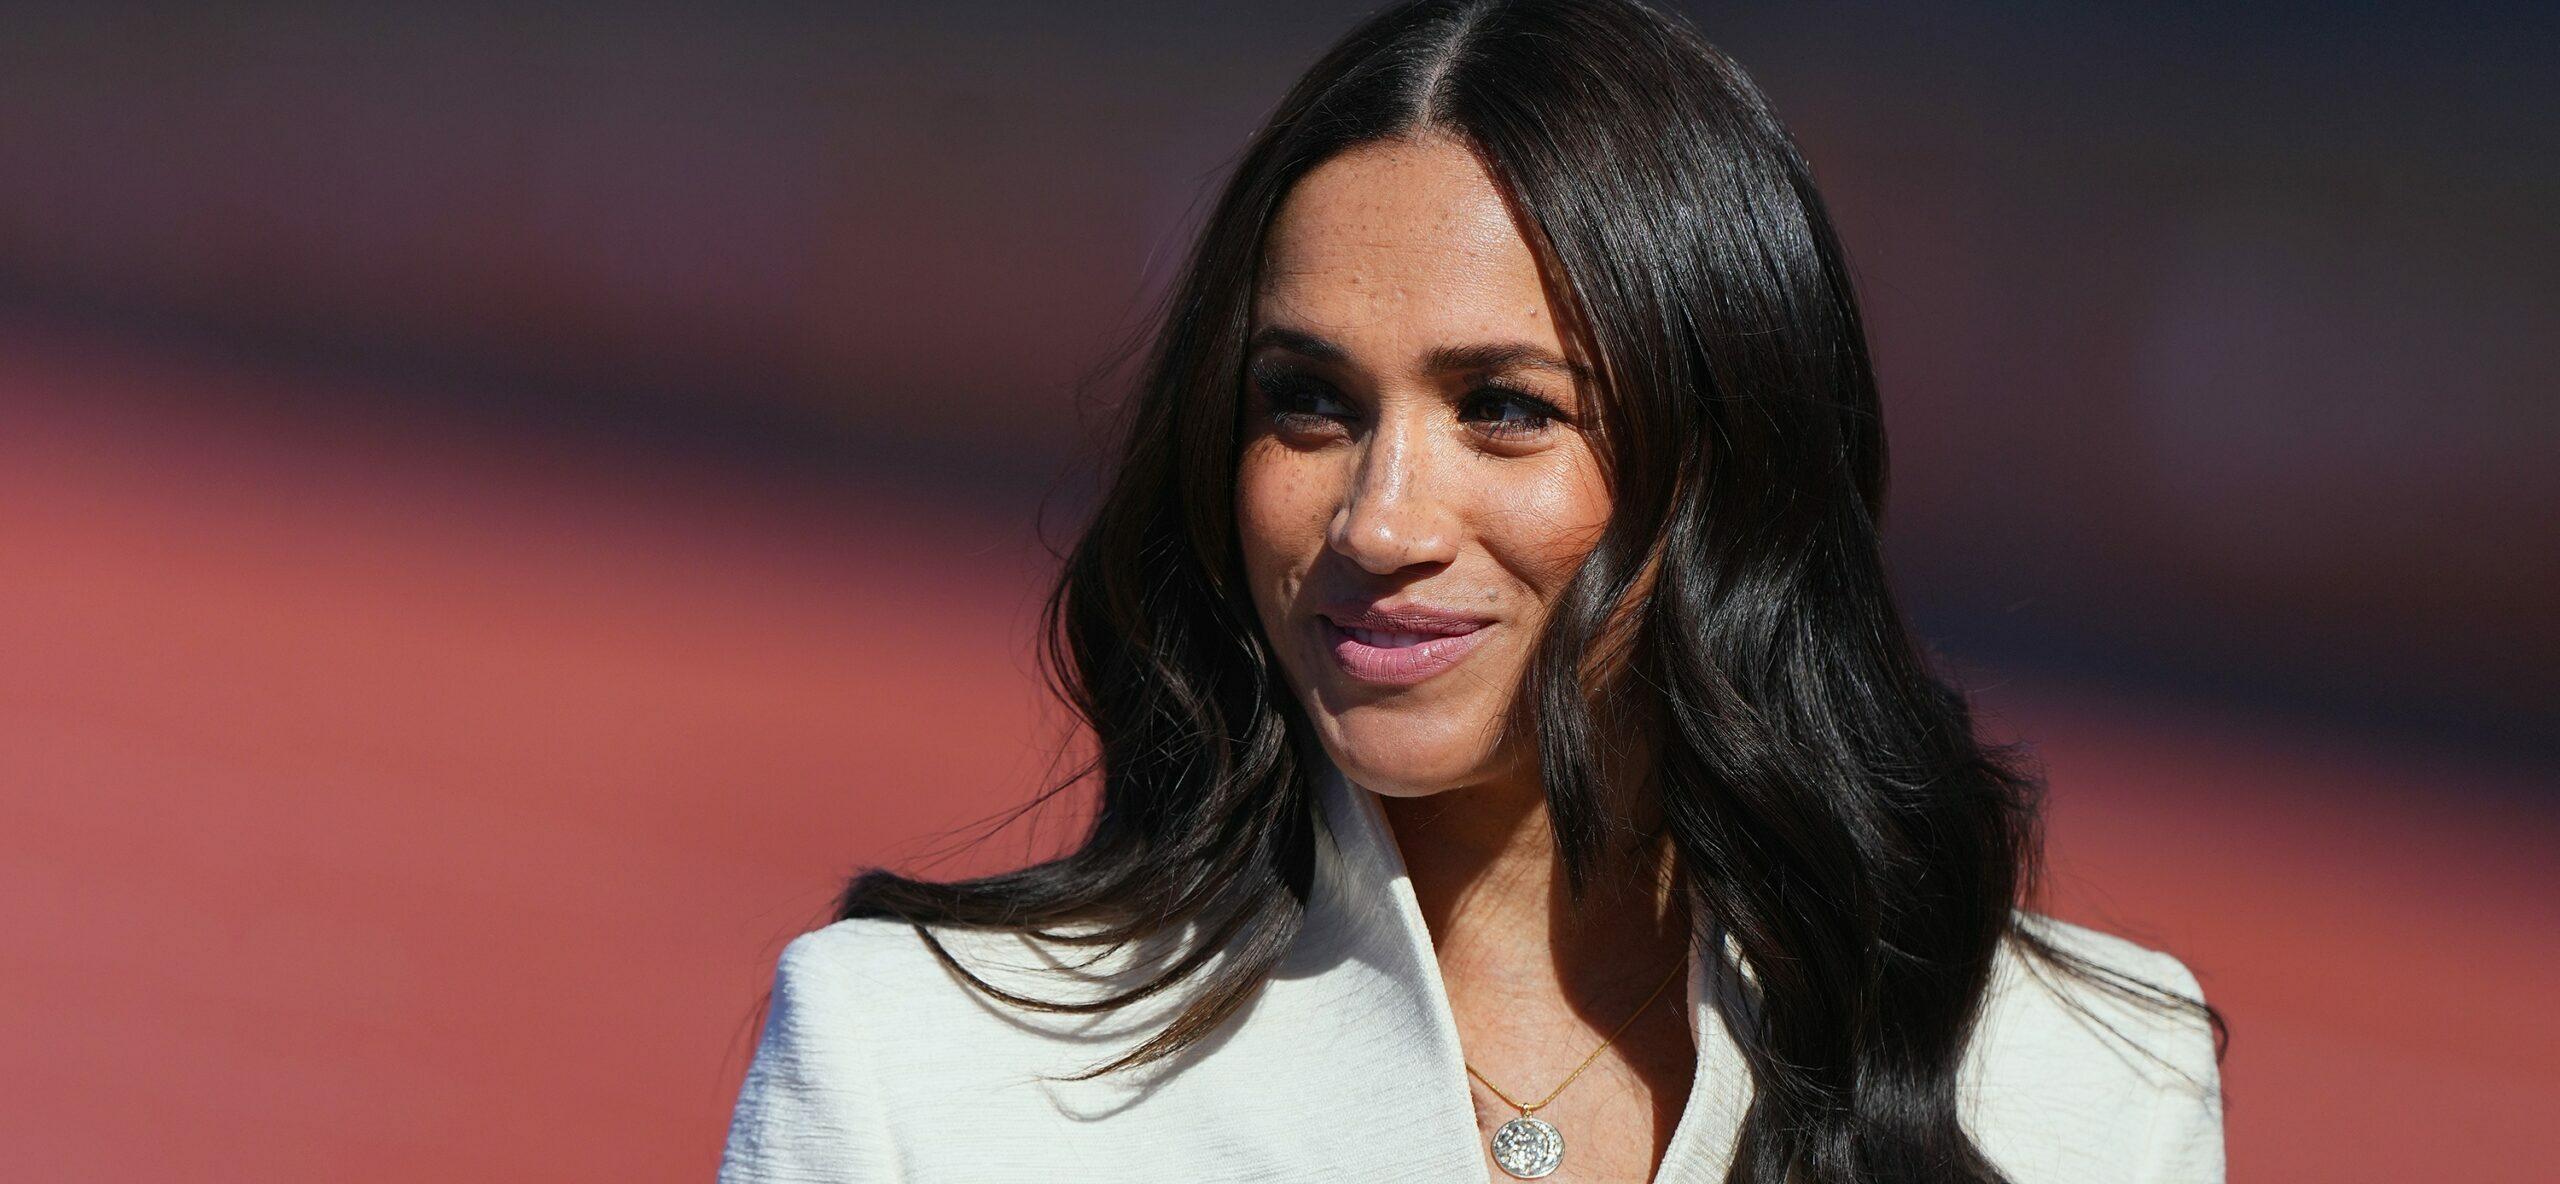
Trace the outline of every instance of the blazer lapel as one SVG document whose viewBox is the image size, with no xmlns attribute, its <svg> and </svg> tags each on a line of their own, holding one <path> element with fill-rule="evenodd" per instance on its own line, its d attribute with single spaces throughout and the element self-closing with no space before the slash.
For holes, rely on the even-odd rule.
<svg viewBox="0 0 2560 1184">
<path fill-rule="evenodd" d="M 1342 1046 L 1347 1059 L 1332 1077 L 1342 1089 L 1362 1098 L 1372 1131 L 1350 1135 L 1379 1142 L 1358 1160 L 1388 1155 L 1412 1168 L 1413 1178 L 1467 1179 L 1492 1169 L 1476 1121 L 1458 1030 L 1427 925 L 1377 795 L 1349 780 L 1330 760 L 1318 755 L 1315 779 L 1320 813 L 1315 877 L 1299 942 L 1282 968 L 1283 977 L 1310 976 L 1336 989 L 1292 995 L 1342 1005 L 1331 1017 L 1305 1017 L 1308 1025 L 1352 1024 L 1361 1036 Z M 1691 957 L 1686 998 L 1698 1066 L 1656 1184 L 1710 1184 L 1722 1180 L 1750 1093 L 1747 1069 L 1710 995 L 1717 981 L 1704 957 Z"/>
</svg>

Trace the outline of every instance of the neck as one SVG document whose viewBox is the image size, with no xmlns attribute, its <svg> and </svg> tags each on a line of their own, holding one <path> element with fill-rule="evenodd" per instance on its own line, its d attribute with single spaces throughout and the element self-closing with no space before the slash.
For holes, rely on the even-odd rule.
<svg viewBox="0 0 2560 1184">
<path fill-rule="evenodd" d="M 1667 843 L 1653 817 L 1615 828 L 1585 900 L 1578 907 L 1570 898 L 1542 790 L 1490 785 L 1453 789 L 1421 798 L 1380 798 L 1452 993 L 1509 997 L 1560 993 L 1568 1004 L 1603 1014 L 1632 1007 L 1681 963 L 1691 944 Z"/>
</svg>

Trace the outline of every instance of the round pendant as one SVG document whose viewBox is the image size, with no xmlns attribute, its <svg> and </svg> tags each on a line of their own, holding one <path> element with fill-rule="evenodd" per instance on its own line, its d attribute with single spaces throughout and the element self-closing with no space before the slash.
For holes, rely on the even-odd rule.
<svg viewBox="0 0 2560 1184">
<path fill-rule="evenodd" d="M 1530 1115 L 1524 1115 L 1506 1121 L 1494 1133 L 1491 1140 L 1492 1155 L 1498 1167 L 1515 1178 L 1532 1179 L 1547 1176 L 1559 1166 L 1563 1150 L 1563 1141 L 1559 1132 L 1552 1124 Z"/>
</svg>

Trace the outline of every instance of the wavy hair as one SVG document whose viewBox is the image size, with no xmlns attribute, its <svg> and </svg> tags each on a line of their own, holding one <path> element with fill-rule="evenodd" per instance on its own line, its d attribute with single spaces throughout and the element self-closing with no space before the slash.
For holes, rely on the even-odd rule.
<svg viewBox="0 0 2560 1184">
<path fill-rule="evenodd" d="M 2001 1180 L 1958 1123 L 1956 1080 L 2002 941 L 2127 998 L 2202 1015 L 2228 1041 L 2218 1009 L 2079 957 L 2023 924 L 2041 869 L 2041 781 L 2021 751 L 1977 739 L 1965 696 L 1934 675 L 1891 596 L 1879 546 L 1887 466 L 1877 387 L 1844 257 L 1797 145 L 1744 71 L 1685 24 L 1632 0 L 1416 0 L 1373 15 L 1315 62 L 1246 145 L 1170 291 L 1120 428 L 1103 495 L 1043 606 L 1043 673 L 1096 741 L 1092 759 L 1034 801 L 1098 777 L 1099 805 L 1079 845 L 1054 859 L 983 878 L 934 883 L 875 868 L 852 878 L 836 916 L 904 918 L 974 988 L 1019 1007 L 1110 1011 L 1198 977 L 1195 995 L 1159 1032 L 1088 1076 L 1155 1061 L 1198 1041 L 1250 999 L 1298 934 L 1311 879 L 1317 807 L 1295 703 L 1245 590 L 1233 508 L 1244 345 L 1264 233 L 1296 180 L 1345 149 L 1394 137 L 1447 136 L 1485 164 L 1538 258 L 1567 341 L 1594 364 L 1612 519 L 1557 603 L 1516 700 L 1517 726 L 1533 737 L 1570 891 L 1578 901 L 1601 855 L 1618 720 L 1640 720 L 1648 738 L 1637 780 L 1658 795 L 1696 933 L 1727 933 L 1754 977 L 1751 1016 L 1728 1015 L 1755 1082 L 1730 1180 Z M 983 927 L 1101 948 L 1193 930 L 1207 938 L 1123 992 L 1071 1004 L 1004 991 L 958 963 L 931 927 Z"/>
</svg>

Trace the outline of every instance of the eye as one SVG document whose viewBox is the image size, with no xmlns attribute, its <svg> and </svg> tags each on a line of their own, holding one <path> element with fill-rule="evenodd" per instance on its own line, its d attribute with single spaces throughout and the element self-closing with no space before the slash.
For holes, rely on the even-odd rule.
<svg viewBox="0 0 2560 1184">
<path fill-rule="evenodd" d="M 1255 365 L 1251 371 L 1253 384 L 1261 392 L 1269 418 L 1277 425 L 1290 429 L 1310 429 L 1351 414 L 1331 385 L 1312 375 L 1293 368 L 1265 363 Z"/>
<path fill-rule="evenodd" d="M 1556 422 L 1564 419 L 1563 413 L 1552 404 L 1526 391 L 1497 383 L 1485 383 L 1471 393 L 1462 411 L 1462 419 L 1474 413 L 1489 412 L 1492 418 L 1480 420 L 1488 434 L 1505 439 L 1530 439 L 1548 431 Z"/>
</svg>

